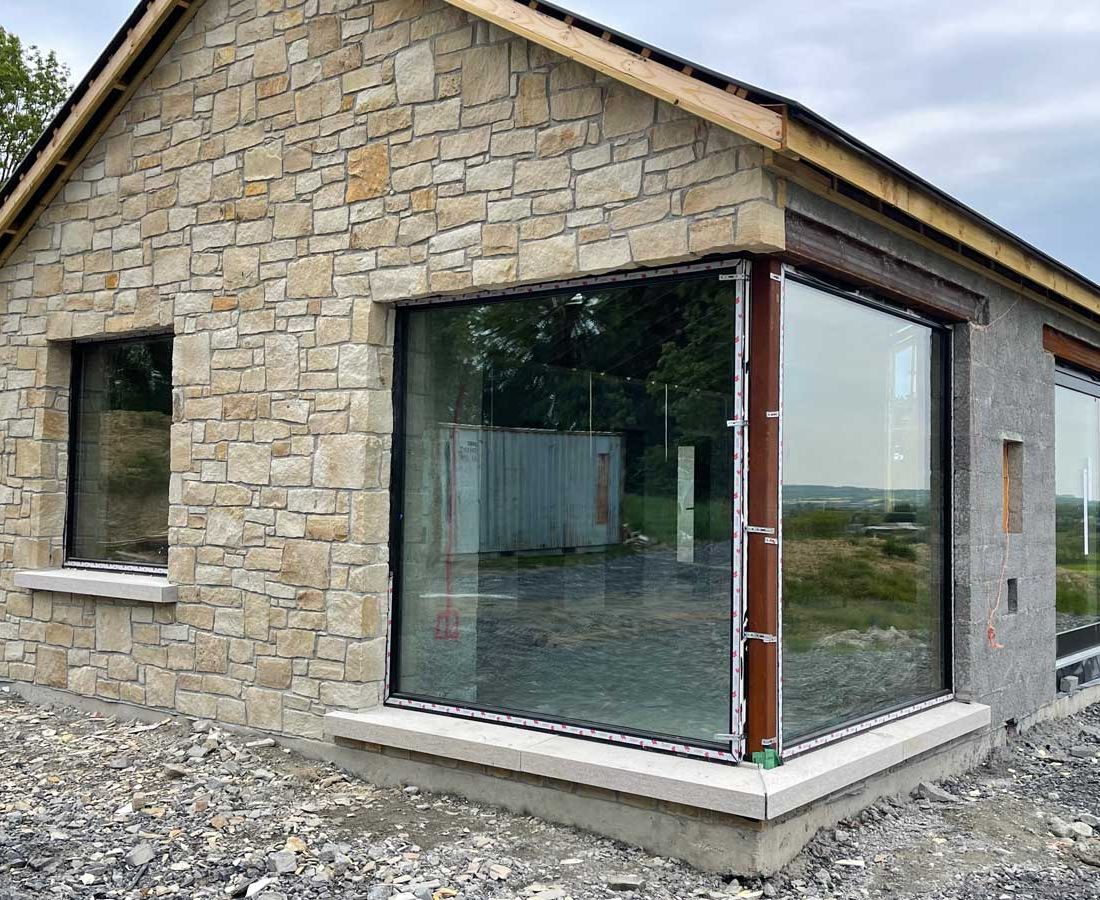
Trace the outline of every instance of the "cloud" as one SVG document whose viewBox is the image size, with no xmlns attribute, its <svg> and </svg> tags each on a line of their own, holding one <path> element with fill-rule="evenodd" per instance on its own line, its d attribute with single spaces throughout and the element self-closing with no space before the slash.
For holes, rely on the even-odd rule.
<svg viewBox="0 0 1100 900">
<path fill-rule="evenodd" d="M 679 5 L 628 0 L 559 0 L 574 11 L 724 73 L 797 100 L 1051 253 L 1100 281 L 1100 256 L 1092 245 L 1100 217 L 1100 70 L 1095 64 L 1100 28 L 1100 4 L 1095 0 L 1065 0 L 1045 5 L 1025 0 L 775 0 L 768 4 L 746 4 L 725 0 L 687 0 Z M 132 9 L 132 0 L 0 0 L 0 24 L 36 44 L 57 49 L 79 78 Z"/>
<path fill-rule="evenodd" d="M 737 78 L 799 101 L 902 164 L 1087 275 L 1100 281 L 1100 256 L 1093 245 L 1100 218 L 1100 68 L 1095 65 L 1100 6 L 1095 0 L 1062 0 L 1053 6 L 1013 0 L 864 0 L 777 0 L 767 5 L 736 5 L 726 0 L 691 0 L 691 16 L 670 16 L 667 4 L 640 4 L 617 0 L 564 0 L 575 11 Z"/>
</svg>

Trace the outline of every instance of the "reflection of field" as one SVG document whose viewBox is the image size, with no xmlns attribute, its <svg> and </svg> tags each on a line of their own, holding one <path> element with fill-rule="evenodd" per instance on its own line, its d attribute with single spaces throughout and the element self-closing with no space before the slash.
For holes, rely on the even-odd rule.
<svg viewBox="0 0 1100 900">
<path fill-rule="evenodd" d="M 1056 597 L 1057 627 L 1059 631 L 1066 631 L 1096 623 L 1100 618 L 1100 598 L 1098 598 L 1098 579 L 1095 565 L 1091 560 L 1072 563 L 1061 563 L 1056 566 Z"/>
<path fill-rule="evenodd" d="M 784 732 L 789 740 L 877 712 L 881 709 L 932 694 L 942 686 L 939 640 L 940 611 L 931 596 L 932 562 L 928 543 L 900 541 L 898 537 L 871 537 L 857 532 L 828 538 L 806 537 L 785 540 L 783 549 L 784 603 Z"/>
<path fill-rule="evenodd" d="M 939 614 L 930 607 L 930 555 L 928 545 L 923 543 L 902 544 L 895 540 L 854 536 L 828 539 L 804 538 L 785 541 L 783 550 L 784 636 L 792 644 L 805 646 L 817 644 L 841 631 L 869 632 L 873 629 L 889 633 L 890 629 L 925 635 Z"/>
<path fill-rule="evenodd" d="M 1100 570 L 1100 561 L 1097 557 L 1100 541 L 1095 525 L 1100 515 L 1100 505 L 1090 503 L 1087 521 L 1085 519 L 1080 498 L 1059 497 L 1056 506 L 1056 606 L 1058 617 L 1058 630 L 1064 631 L 1096 622 L 1100 615 Z M 1086 553 L 1083 526 L 1085 521 L 1089 522 L 1089 533 L 1092 553 Z"/>
</svg>

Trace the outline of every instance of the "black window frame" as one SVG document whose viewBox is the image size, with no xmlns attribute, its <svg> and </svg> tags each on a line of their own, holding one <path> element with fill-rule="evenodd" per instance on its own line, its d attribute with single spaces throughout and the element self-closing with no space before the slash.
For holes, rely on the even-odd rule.
<svg viewBox="0 0 1100 900">
<path fill-rule="evenodd" d="M 952 322 L 935 318 L 906 306 L 887 300 L 872 292 L 852 288 L 803 270 L 787 268 L 785 279 L 897 318 L 912 321 L 930 329 L 942 354 L 942 368 L 940 414 L 942 421 L 939 458 L 942 469 L 941 505 L 943 518 L 942 553 L 941 641 L 944 688 L 928 694 L 891 705 L 872 713 L 856 716 L 834 725 L 799 736 L 788 744 L 783 741 L 783 759 L 790 758 L 808 750 L 848 737 L 882 722 L 901 717 L 913 710 L 949 700 L 954 694 L 954 580 L 953 576 L 954 544 L 953 497 L 954 473 L 954 409 L 953 400 L 954 330 Z"/>
<path fill-rule="evenodd" d="M 453 297 L 435 297 L 396 303 L 393 376 L 394 431 L 392 436 L 389 493 L 389 571 L 387 651 L 382 705 L 416 708 L 457 718 L 486 720 L 598 743 L 625 743 L 654 752 L 704 758 L 735 764 L 743 757 L 730 752 L 730 744 L 724 740 L 705 741 L 638 729 L 528 711 L 505 709 L 401 691 L 397 684 L 401 653 L 400 628 L 403 555 L 408 364 L 408 326 L 410 315 L 426 308 L 456 308 L 507 303 L 556 295 L 578 288 L 670 282 L 710 278 L 735 281 L 746 258 L 738 256 L 711 263 L 688 264 L 619 274 L 586 277 L 513 288 L 481 291 Z M 732 374 L 734 359 L 735 309 L 731 303 L 729 356 Z M 727 716 L 727 727 L 732 729 L 732 710 Z M 730 581 L 731 607 L 734 582 Z M 729 678 L 733 680 L 732 657 Z M 730 284 L 731 298 L 735 288 Z"/>
<path fill-rule="evenodd" d="M 1086 625 L 1063 632 L 1055 630 L 1055 654 L 1056 664 L 1063 668 L 1071 665 L 1067 660 L 1090 655 L 1090 651 L 1100 656 L 1100 622 L 1090 625 Z M 1055 386 L 1067 389 L 1100 400 L 1100 377 L 1088 371 L 1074 367 L 1058 360 L 1055 369 Z M 1057 438 L 1057 422 L 1055 422 L 1055 441 Z"/>
<path fill-rule="evenodd" d="M 64 557 L 63 568 L 161 576 L 167 576 L 168 566 L 88 559 L 73 555 L 74 528 L 76 511 L 77 462 L 78 456 L 76 449 L 79 436 L 79 422 L 82 392 L 83 356 L 89 349 L 115 344 L 143 343 L 155 340 L 174 340 L 174 331 L 168 330 L 74 341 L 70 345 L 70 388 L 68 418 L 66 486 L 66 510 L 63 537 Z"/>
</svg>

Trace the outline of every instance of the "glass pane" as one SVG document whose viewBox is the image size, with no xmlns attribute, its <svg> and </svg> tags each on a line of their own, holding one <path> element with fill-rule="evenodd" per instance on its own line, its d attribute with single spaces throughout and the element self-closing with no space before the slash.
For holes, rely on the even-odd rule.
<svg viewBox="0 0 1100 900">
<path fill-rule="evenodd" d="M 75 420 L 73 440 L 73 513 L 70 523 L 70 558 L 81 560 L 166 566 L 170 462 L 171 388 L 172 338 L 165 337 L 139 341 L 114 342 L 79 346 L 74 350 Z"/>
<path fill-rule="evenodd" d="M 732 292 L 712 278 L 670 284 L 600 289 L 486 305 L 411 311 L 408 315 L 403 534 L 396 681 L 399 692 L 541 717 L 709 742 L 729 728 L 730 608 L 730 361 L 732 349 Z"/>
<path fill-rule="evenodd" d="M 1100 623 L 1100 534 L 1097 529 L 1100 516 L 1100 416 L 1097 399 L 1059 385 L 1056 389 L 1056 611 L 1057 631 L 1062 634 Z M 1082 649 L 1062 646 L 1060 652 Z M 1061 644 L 1073 643 L 1062 639 Z"/>
<path fill-rule="evenodd" d="M 787 742 L 927 696 L 944 688 L 942 601 L 943 554 L 942 443 L 942 340 L 929 327 L 790 281 L 784 298 L 783 528 L 783 732 Z"/>
</svg>

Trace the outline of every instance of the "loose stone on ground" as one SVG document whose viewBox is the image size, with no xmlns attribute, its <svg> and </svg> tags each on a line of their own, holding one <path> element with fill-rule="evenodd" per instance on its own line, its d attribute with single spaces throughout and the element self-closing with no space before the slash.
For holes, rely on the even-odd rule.
<svg viewBox="0 0 1100 900">
<path fill-rule="evenodd" d="M 1100 706 L 1024 735 L 972 773 L 941 784 L 923 783 L 911 798 L 886 799 L 821 833 L 782 871 L 767 879 L 710 874 L 586 833 L 429 792 L 416 785 L 382 789 L 286 751 L 269 738 L 236 735 L 207 720 L 145 724 L 32 706 L 0 690 L 0 900 L 64 897 L 144 898 L 162 896 L 272 900 L 337 897 L 348 900 L 597 900 L 630 897 L 664 900 L 857 900 L 984 900 L 1003 897 L 1035 900 L 1100 899 L 1100 767 L 1089 762 L 1100 749 Z"/>
</svg>

